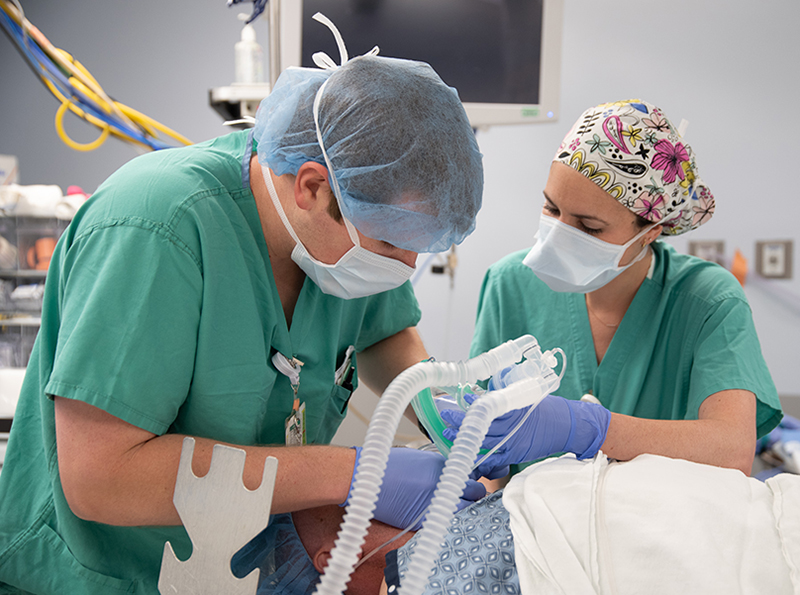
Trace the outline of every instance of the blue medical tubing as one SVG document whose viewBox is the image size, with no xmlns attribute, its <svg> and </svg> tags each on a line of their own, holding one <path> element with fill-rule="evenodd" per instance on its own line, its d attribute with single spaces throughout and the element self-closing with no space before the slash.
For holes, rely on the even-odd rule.
<svg viewBox="0 0 800 595">
<path fill-rule="evenodd" d="M 532 336 L 526 335 L 513 341 L 509 341 L 479 356 L 463 362 L 421 362 L 405 370 L 392 381 L 380 399 L 369 424 L 347 509 L 328 564 L 314 595 L 342 595 L 356 563 L 374 512 L 394 435 L 404 412 L 414 395 L 423 389 L 432 386 L 448 386 L 463 382 L 474 382 L 488 378 L 494 373 L 521 360 L 524 352 L 537 343 Z M 463 490 L 467 472 L 461 484 L 459 495 Z M 476 451 L 480 444 L 478 439 Z M 467 463 L 472 464 L 474 458 Z"/>
<path fill-rule="evenodd" d="M 75 105 L 89 114 L 125 135 L 154 150 L 158 150 L 173 147 L 167 143 L 154 139 L 150 139 L 140 129 L 131 127 L 111 116 L 97 106 L 93 101 L 71 85 L 68 78 L 63 72 L 38 45 L 35 40 L 25 34 L 21 26 L 8 16 L 5 11 L 0 10 L 0 24 L 14 43 L 18 46 L 29 65 L 39 77 L 45 78 L 60 90 L 62 94 L 72 98 Z"/>
<path fill-rule="evenodd" d="M 249 24 L 262 14 L 267 6 L 268 0 L 247 0 L 253 2 L 253 11 L 249 18 L 245 22 L 245 24 Z M 246 1 L 246 0 L 228 0 L 227 5 L 229 7 Z"/>
<path fill-rule="evenodd" d="M 50 59 L 41 49 L 36 42 L 26 35 L 24 33 L 21 27 L 7 15 L 4 11 L 0 10 L 0 23 L 6 31 L 11 41 L 15 43 L 30 66 L 38 76 L 49 78 L 55 84 L 54 78 L 63 86 L 70 86 L 62 71 L 55 66 Z"/>
<path fill-rule="evenodd" d="M 71 87 L 67 79 L 61 69 L 57 67 L 34 40 L 25 34 L 22 28 L 2 10 L 0 10 L 0 25 L 3 25 L 12 41 L 16 44 L 21 51 L 31 67 L 41 76 L 46 76 L 55 84 L 53 79 L 57 79 L 60 83 L 62 87 Z"/>
</svg>

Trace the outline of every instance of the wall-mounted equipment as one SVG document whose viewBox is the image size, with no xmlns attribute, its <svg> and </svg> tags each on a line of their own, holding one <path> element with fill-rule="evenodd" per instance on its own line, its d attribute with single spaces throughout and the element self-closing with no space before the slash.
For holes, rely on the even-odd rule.
<svg viewBox="0 0 800 595">
<path fill-rule="evenodd" d="M 688 250 L 689 254 L 693 255 L 706 260 L 720 264 L 724 264 L 724 241 L 710 240 L 712 241 L 690 241 L 688 244 Z"/>
<path fill-rule="evenodd" d="M 424 61 L 430 64 L 447 84 L 457 89 L 471 123 L 476 128 L 500 124 L 516 124 L 555 121 L 559 112 L 563 0 L 528 0 L 513 2 L 464 2 L 460 0 L 391 0 L 360 2 L 349 0 L 269 0 L 269 61 L 270 81 L 273 85 L 279 73 L 291 66 L 315 67 L 311 57 L 314 52 L 325 52 L 332 57 L 340 54 L 328 29 L 312 21 L 311 16 L 319 11 L 331 20 L 341 33 L 350 56 L 362 55 L 378 45 L 380 55 Z M 233 97 L 231 87 L 210 89 L 210 105 L 228 119 L 235 119 L 240 109 L 241 93 Z M 259 98 L 247 97 L 250 102 Z"/>
<path fill-rule="evenodd" d="M 792 276 L 792 264 L 793 240 L 786 240 L 780 241 L 776 240 L 774 241 L 760 241 L 756 243 L 756 272 L 761 276 L 765 278 L 776 279 L 790 279 Z"/>
</svg>

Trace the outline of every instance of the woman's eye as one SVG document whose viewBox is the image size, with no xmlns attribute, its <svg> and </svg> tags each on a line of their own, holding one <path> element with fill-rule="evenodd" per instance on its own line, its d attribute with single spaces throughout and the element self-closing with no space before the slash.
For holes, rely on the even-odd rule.
<svg viewBox="0 0 800 595">
<path fill-rule="evenodd" d="M 589 234 L 594 235 L 601 233 L 601 228 L 591 228 L 587 226 L 581 221 L 579 220 L 577 224 L 577 228 L 584 232 Z M 548 214 L 554 217 L 557 217 L 561 214 L 557 207 L 547 202 L 543 206 L 543 210 Z"/>
</svg>

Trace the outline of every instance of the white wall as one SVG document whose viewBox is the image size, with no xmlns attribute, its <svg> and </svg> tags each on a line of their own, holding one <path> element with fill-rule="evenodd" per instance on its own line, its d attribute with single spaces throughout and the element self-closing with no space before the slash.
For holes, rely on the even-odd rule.
<svg viewBox="0 0 800 595">
<path fill-rule="evenodd" d="M 486 267 L 507 253 L 530 245 L 536 229 L 549 163 L 565 132 L 584 109 L 602 102 L 641 97 L 661 107 L 677 126 L 683 118 L 689 121 L 686 140 L 696 151 L 700 173 L 716 196 L 718 210 L 711 221 L 696 231 L 670 240 L 680 250 L 688 250 L 688 240 L 724 240 L 728 259 L 738 247 L 753 267 L 756 240 L 794 239 L 797 264 L 797 221 L 800 211 L 794 180 L 797 131 L 796 110 L 800 84 L 796 69 L 800 61 L 800 39 L 792 31 L 800 19 L 800 5 L 792 0 L 761 2 L 734 0 L 725 3 L 696 0 L 646 1 L 642 0 L 566 0 L 564 15 L 561 111 L 560 122 L 479 132 L 478 141 L 485 156 L 486 192 L 476 231 L 457 250 L 460 264 L 452 293 L 447 279 L 426 275 L 417 285 L 424 314 L 420 329 L 432 354 L 453 359 L 467 357 L 481 276 Z M 772 281 L 769 287 L 746 284 L 765 355 L 780 393 L 800 394 L 795 338 L 800 330 L 800 268 L 795 263 L 793 280 Z"/>
<path fill-rule="evenodd" d="M 452 291 L 447 277 L 424 274 L 416 285 L 424 316 L 419 328 L 431 353 L 442 359 L 463 359 L 468 355 L 480 282 L 487 267 L 502 256 L 532 244 L 549 163 L 564 133 L 584 109 L 601 102 L 638 97 L 660 106 L 674 122 L 690 121 L 686 138 L 697 154 L 701 174 L 717 197 L 717 213 L 708 225 L 671 242 L 684 251 L 689 239 L 724 240 L 728 258 L 737 247 L 752 264 L 756 240 L 793 239 L 797 245 L 796 220 L 800 213 L 794 180 L 798 114 L 800 42 L 795 30 L 800 20 L 800 4 L 792 0 L 727 0 L 565 0 L 562 69 L 561 117 L 559 122 L 479 131 L 478 140 L 485 157 L 486 192 L 476 231 L 457 250 L 459 263 Z M 113 96 L 198 141 L 226 133 L 219 116 L 208 107 L 207 89 L 229 84 L 233 76 L 233 48 L 240 26 L 235 13 L 249 10 L 249 4 L 227 9 L 224 0 L 142 0 L 131 2 L 21 0 L 30 18 L 55 44 L 74 53 Z M 79 184 L 90 192 L 114 169 L 137 153 L 129 146 L 113 140 L 94 153 L 77 153 L 60 144 L 52 124 L 57 104 L 27 68 L 7 39 L 0 35 L 0 153 L 18 154 L 23 183 Z M 767 286 L 746 285 L 766 358 L 781 394 L 799 394 L 795 338 L 800 330 L 800 283 L 796 278 Z M 349 420 L 341 435 L 344 442 L 358 441 L 360 422 Z M 80 141 L 95 138 L 74 121 L 69 128 Z M 365 395 L 363 408 L 369 412 L 371 395 Z M 266 45 L 264 22 L 258 32 Z"/>
<path fill-rule="evenodd" d="M 683 118 L 689 121 L 686 138 L 698 156 L 699 172 L 716 196 L 717 210 L 711 221 L 695 231 L 669 241 L 680 250 L 688 251 L 688 240 L 724 240 L 727 259 L 739 248 L 754 270 L 756 240 L 794 239 L 794 279 L 755 284 L 752 273 L 745 289 L 751 304 L 764 355 L 780 395 L 800 395 L 800 359 L 795 345 L 800 334 L 800 292 L 797 221 L 800 216 L 800 202 L 794 187 L 797 99 L 800 95 L 800 39 L 793 31 L 800 19 L 800 4 L 792 0 L 761 2 L 734 0 L 725 3 L 706 0 L 565 0 L 562 67 L 561 114 L 559 122 L 515 127 L 497 127 L 477 134 L 484 157 L 485 175 L 484 205 L 478 217 L 476 231 L 457 248 L 458 266 L 452 290 L 448 276 L 423 274 L 415 284 L 424 315 L 419 328 L 430 352 L 442 361 L 468 358 L 481 280 L 486 268 L 503 256 L 532 244 L 550 162 L 566 131 L 586 108 L 604 102 L 641 97 L 662 108 L 677 126 Z M 337 437 L 342 443 L 358 439 L 363 425 L 350 418 Z M 359 406 L 370 412 L 375 398 L 361 391 L 354 398 Z M 800 398 L 783 398 L 787 412 L 800 417 Z"/>
</svg>

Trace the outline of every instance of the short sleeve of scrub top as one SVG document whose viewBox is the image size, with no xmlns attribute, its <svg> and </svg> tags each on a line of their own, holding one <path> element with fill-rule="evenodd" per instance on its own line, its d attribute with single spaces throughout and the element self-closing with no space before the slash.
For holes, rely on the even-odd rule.
<svg viewBox="0 0 800 595">
<path fill-rule="evenodd" d="M 597 362 L 583 294 L 552 292 L 522 261 L 528 250 L 509 255 L 491 267 L 484 278 L 471 350 L 473 356 L 523 334 L 532 334 L 544 349 L 561 348 L 566 352 L 567 368 L 557 394 L 574 400 L 589 392 L 613 412 L 650 419 L 697 419 L 701 404 L 709 396 L 722 390 L 739 389 L 752 391 L 757 397 L 757 431 L 760 437 L 776 426 L 782 416 L 778 396 L 761 352 L 750 309 L 741 287 L 732 275 L 716 264 L 678 253 L 669 245 L 657 241 L 653 246 L 655 262 L 653 275 L 643 282 L 616 333 L 601 363 Z"/>
<path fill-rule="evenodd" d="M 59 334 L 53 371 L 46 390 L 50 394 L 82 400 L 130 423 L 156 434 L 164 434 L 177 415 L 178 409 L 191 386 L 203 299 L 203 277 L 198 259 L 172 234 L 148 222 L 126 222 L 92 229 L 74 239 L 63 264 L 64 286 L 59 289 L 63 296 Z"/>
</svg>

